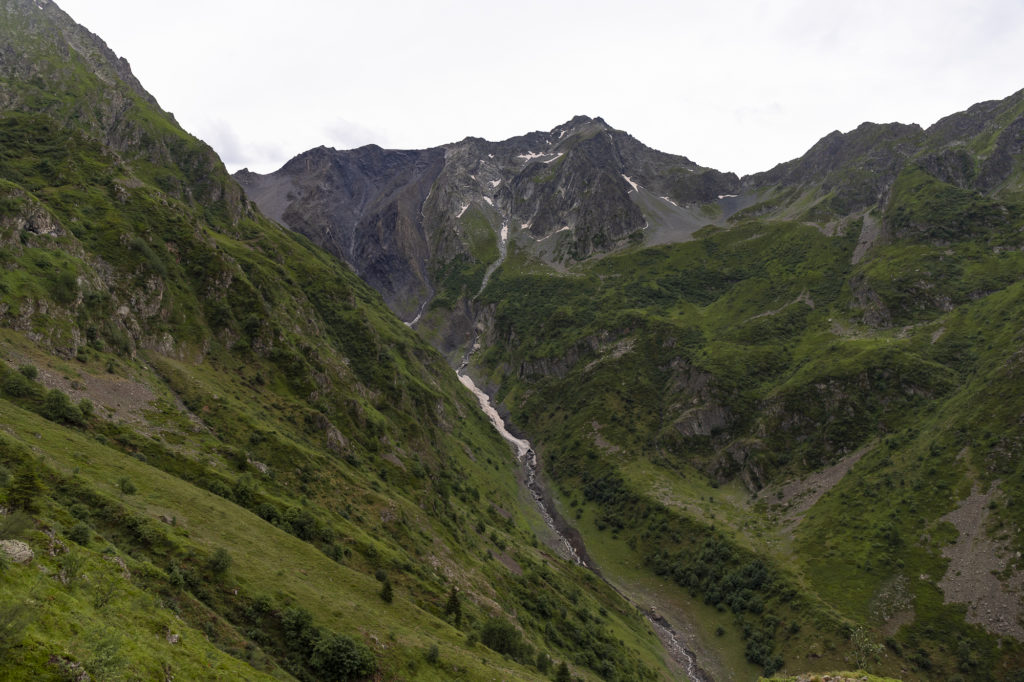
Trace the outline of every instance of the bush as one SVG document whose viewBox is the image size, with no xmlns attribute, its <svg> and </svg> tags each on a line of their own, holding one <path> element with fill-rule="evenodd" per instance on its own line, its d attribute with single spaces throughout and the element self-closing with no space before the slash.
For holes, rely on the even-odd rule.
<svg viewBox="0 0 1024 682">
<path fill-rule="evenodd" d="M 87 546 L 91 540 L 91 530 L 87 524 L 79 522 L 68 532 L 68 538 L 78 544 L 83 546 Z"/>
<path fill-rule="evenodd" d="M 18 372 L 23 376 L 30 381 L 35 381 L 38 376 L 38 369 L 33 365 L 23 365 L 18 368 Z"/>
<path fill-rule="evenodd" d="M 451 618 L 456 628 L 461 627 L 462 612 L 461 609 L 461 604 L 457 589 L 453 586 L 450 592 L 444 611 L 445 618 Z"/>
<path fill-rule="evenodd" d="M 373 655 L 366 646 L 340 634 L 328 633 L 321 636 L 316 642 L 310 658 L 310 665 L 321 679 L 341 681 L 370 676 L 375 670 L 376 664 Z"/>
<path fill-rule="evenodd" d="M 303 651 L 311 650 L 319 637 L 319 631 L 312 623 L 312 616 L 307 610 L 300 607 L 285 609 L 281 615 L 281 623 L 287 645 L 294 650 Z"/>
<path fill-rule="evenodd" d="M 5 378 L 2 385 L 4 393 L 11 397 L 18 398 L 26 397 L 32 394 L 34 387 L 31 381 L 19 373 L 9 373 Z"/>
<path fill-rule="evenodd" d="M 484 645 L 498 653 L 515 656 L 521 647 L 522 643 L 521 634 L 510 621 L 497 617 L 492 617 L 485 622 L 480 632 L 480 640 Z"/>
<path fill-rule="evenodd" d="M 208 567 L 214 575 L 222 575 L 230 568 L 232 561 L 231 557 L 227 550 L 223 548 L 218 548 L 208 562 Z"/>
<path fill-rule="evenodd" d="M 389 580 L 385 579 L 381 590 L 380 595 L 383 601 L 390 604 L 393 600 L 393 590 L 392 585 Z"/>
<path fill-rule="evenodd" d="M 30 530 L 34 527 L 34 522 L 31 516 L 22 511 L 15 511 L 0 517 L 0 539 L 16 539 L 25 537 Z"/>
<path fill-rule="evenodd" d="M 42 413 L 45 418 L 56 422 L 75 425 L 82 425 L 84 421 L 81 410 L 73 404 L 67 394 L 58 389 L 51 389 L 45 396 Z"/>
<path fill-rule="evenodd" d="M 36 470 L 30 463 L 24 463 L 15 474 L 7 495 L 7 501 L 10 506 L 30 512 L 37 510 L 35 499 L 43 491 L 43 483 Z"/>
<path fill-rule="evenodd" d="M 137 490 L 135 486 L 131 480 L 125 477 L 119 478 L 118 485 L 120 490 L 122 494 L 126 495 L 130 495 L 135 494 Z"/>
</svg>

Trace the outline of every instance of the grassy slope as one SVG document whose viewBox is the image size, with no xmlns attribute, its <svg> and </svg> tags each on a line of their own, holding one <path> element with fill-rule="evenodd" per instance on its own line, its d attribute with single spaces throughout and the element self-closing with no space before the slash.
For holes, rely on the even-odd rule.
<svg viewBox="0 0 1024 682">
<path fill-rule="evenodd" d="M 849 266 L 852 238 L 826 238 L 810 225 L 751 222 L 688 244 L 611 256 L 564 279 L 514 262 L 498 274 L 484 296 L 496 307 L 493 343 L 482 363 L 503 380 L 503 398 L 543 453 L 568 510 L 575 510 L 584 536 L 615 581 L 655 584 L 650 558 L 662 542 L 692 544 L 694 535 L 770 558 L 784 585 L 799 587 L 807 603 L 787 604 L 778 586 L 760 591 L 767 608 L 778 620 L 771 643 L 788 670 L 811 670 L 854 663 L 859 649 L 879 654 L 871 666 L 917 679 L 953 671 L 972 679 L 996 679 L 1021 661 L 1021 647 L 963 622 L 962 607 L 944 605 L 934 582 L 944 573 L 943 535 L 936 521 L 969 493 L 973 476 L 986 485 L 1000 478 L 1003 502 L 992 508 L 998 526 L 1017 528 L 1011 501 L 1019 495 L 1020 459 L 1006 456 L 1020 436 L 1015 425 L 1024 408 L 1013 390 L 1021 310 L 1020 255 L 1005 248 L 1020 239 L 1012 204 L 999 222 L 961 231 L 954 241 L 900 240 L 857 267 Z M 762 485 L 822 467 L 863 446 L 869 451 L 846 478 L 811 509 L 794 531 L 767 505 L 717 483 L 739 477 Z M 887 626 L 872 615 L 872 604 L 899 575 L 909 579 L 917 619 L 876 650 L 846 638 L 860 626 L 878 643 L 887 637 Z M 905 210 L 919 226 L 934 222 L 971 224 L 981 198 L 950 205 L 949 192 L 917 194 L 924 207 Z M 706 577 L 691 583 L 690 594 L 720 604 L 718 613 L 697 610 L 702 630 L 752 628 L 749 611 L 735 610 Z M 741 645 L 705 635 L 705 646 L 722 649 L 729 676 L 747 677 Z M 697 407 L 723 408 L 727 417 L 699 434 L 677 429 Z M 865 307 L 880 304 L 905 330 L 868 328 L 858 319 Z M 864 277 L 877 298 L 856 299 L 848 283 Z M 699 562 L 680 556 L 677 571 L 684 586 Z M 1005 536 L 1012 552 L 1021 539 Z M 914 541 L 924 531 L 932 540 L 923 544 Z"/>
<path fill-rule="evenodd" d="M 536 542 L 537 513 L 521 502 L 512 455 L 439 356 L 402 325 L 346 267 L 255 213 L 208 147 L 183 132 L 146 98 L 77 53 L 51 60 L 64 35 L 47 23 L 57 14 L 12 15 L 2 37 L 15 47 L 5 80 L 14 104 L 0 114 L 0 313 L 3 327 L 0 404 L 5 431 L 0 460 L 0 495 L 7 507 L 27 507 L 33 521 L 18 532 L 37 552 L 33 567 L 6 566 L 1 608 L 26 613 L 26 628 L 4 629 L 4 677 L 61 676 L 53 654 L 107 679 L 153 676 L 163 662 L 188 679 L 324 676 L 326 669 L 311 652 L 333 632 L 351 638 L 387 679 L 533 679 L 545 676 L 533 665 L 539 651 L 566 662 L 582 678 L 654 678 L 664 673 L 661 653 L 643 619 L 598 580 L 558 559 Z M 121 556 L 133 575 L 101 606 L 111 576 L 103 555 Z M 128 635 L 137 631 L 164 637 L 168 627 L 182 635 L 181 645 L 137 646 Z M 443 611 L 452 586 L 460 589 L 463 615 L 458 629 Z M 55 574 L 84 557 L 79 579 L 63 586 Z M 18 64 L 43 65 L 31 81 L 19 79 Z M 47 531 L 71 550 L 49 557 Z M 396 596 L 390 604 L 378 597 L 385 574 Z M 45 386 L 17 371 L 34 366 Z M 85 548 L 73 541 L 85 528 L 92 537 Z M 486 626 L 511 624 L 492 638 Z M 478 636 L 507 657 L 473 642 Z M 124 105 L 112 119 L 105 104 Z M 494 244 L 480 241 L 484 257 Z"/>
</svg>

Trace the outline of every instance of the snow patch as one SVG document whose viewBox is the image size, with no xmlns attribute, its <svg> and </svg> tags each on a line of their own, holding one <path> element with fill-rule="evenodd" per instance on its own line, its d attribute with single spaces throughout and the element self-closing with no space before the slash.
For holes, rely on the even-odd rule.
<svg viewBox="0 0 1024 682">
<path fill-rule="evenodd" d="M 565 132 L 564 130 L 560 132 L 558 139 L 562 139 L 562 138 L 565 134 Z"/>
<path fill-rule="evenodd" d="M 547 240 L 549 238 L 555 235 L 565 231 L 570 231 L 573 229 L 568 225 L 566 225 L 546 236 L 541 238 L 537 239 L 538 242 Z"/>
<path fill-rule="evenodd" d="M 547 154 L 529 152 L 525 154 L 520 154 L 515 157 L 518 158 L 523 159 L 529 161 L 533 159 L 539 158 Z"/>
<path fill-rule="evenodd" d="M 490 206 L 493 206 L 493 202 L 491 198 L 486 196 L 482 198 L 485 200 Z"/>
<path fill-rule="evenodd" d="M 727 198 L 735 198 L 739 196 L 740 195 L 732 194 L 727 194 L 725 195 L 718 195 L 718 199 L 721 200 Z"/>
<path fill-rule="evenodd" d="M 494 155 L 492 154 L 488 154 L 488 158 L 493 159 L 494 157 Z"/>
<path fill-rule="evenodd" d="M 496 188 L 497 186 L 501 184 L 502 181 L 499 179 L 497 180 L 491 181 L 490 185 L 491 183 L 492 188 Z"/>
<path fill-rule="evenodd" d="M 560 153 L 551 159 L 543 162 L 546 164 L 550 164 L 556 161 L 562 157 L 563 155 L 564 157 L 564 152 Z"/>
<path fill-rule="evenodd" d="M 639 187 L 637 183 L 633 182 L 630 177 L 623 174 L 622 173 L 622 178 L 633 187 L 633 191 L 637 192 Z"/>
<path fill-rule="evenodd" d="M 462 206 L 458 214 L 457 213 L 457 218 L 461 218 L 462 216 L 468 208 L 470 204 L 468 203 Z"/>
<path fill-rule="evenodd" d="M 500 233 L 501 239 L 502 244 L 506 243 L 508 239 L 508 233 L 509 231 L 507 222 L 504 222 L 501 227 Z"/>
</svg>

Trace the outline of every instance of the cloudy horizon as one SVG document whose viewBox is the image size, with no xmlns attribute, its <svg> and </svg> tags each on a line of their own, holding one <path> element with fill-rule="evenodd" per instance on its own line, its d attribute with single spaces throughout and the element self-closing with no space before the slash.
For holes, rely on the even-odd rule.
<svg viewBox="0 0 1024 682">
<path fill-rule="evenodd" d="M 390 0 L 368 3 L 298 0 L 287 7 L 262 0 L 180 0 L 172 5 L 123 0 L 58 0 L 58 5 L 129 61 L 143 86 L 190 132 L 212 144 L 231 170 L 273 171 L 300 152 L 322 145 L 345 149 L 373 143 L 387 148 L 426 148 L 473 136 L 496 140 L 554 127 L 580 114 L 601 118 L 657 150 L 686 156 L 701 165 L 745 175 L 799 156 L 832 130 L 849 131 L 866 121 L 929 124 L 980 101 L 1005 98 L 1024 87 L 1016 52 L 1024 41 L 1024 3 L 941 1 L 926 6 L 906 0 L 871 0 L 846 7 L 803 0 L 701 4 L 646 0 L 627 6 L 610 1 L 546 3 L 526 0 L 513 6 L 452 0 L 413 4 Z"/>
</svg>

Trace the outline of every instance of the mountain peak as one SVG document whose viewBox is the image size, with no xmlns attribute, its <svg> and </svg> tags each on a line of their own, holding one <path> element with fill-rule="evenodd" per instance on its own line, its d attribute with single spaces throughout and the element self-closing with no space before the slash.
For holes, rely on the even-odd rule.
<svg viewBox="0 0 1024 682">
<path fill-rule="evenodd" d="M 580 114 L 575 116 L 565 123 L 555 127 L 552 131 L 558 131 L 583 126 L 590 124 L 596 124 L 602 126 L 608 127 L 608 125 L 602 117 L 588 117 L 590 116 Z"/>
</svg>

